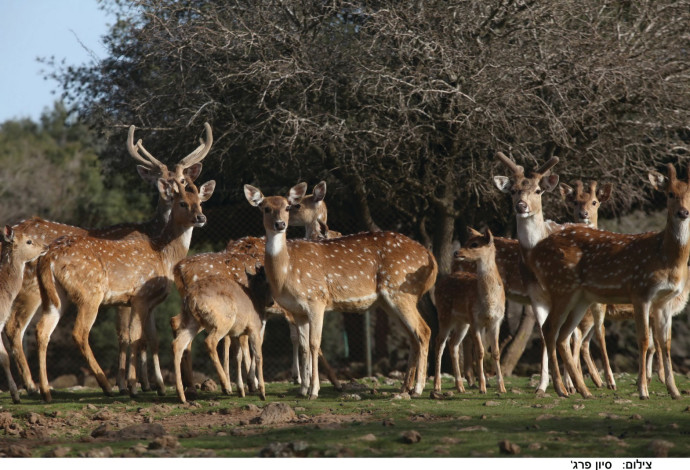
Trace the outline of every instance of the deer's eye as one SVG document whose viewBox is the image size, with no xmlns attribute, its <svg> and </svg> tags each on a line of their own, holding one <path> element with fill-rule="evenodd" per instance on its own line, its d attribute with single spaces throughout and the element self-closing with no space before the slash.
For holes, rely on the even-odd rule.
<svg viewBox="0 0 690 470">
<path fill-rule="evenodd" d="M 185 201 L 179 203 L 180 207 L 185 208 L 185 210 L 188 206 L 188 205 Z"/>
<path fill-rule="evenodd" d="M 28 245 L 32 245 L 33 241 L 32 243 L 32 240 L 27 240 L 26 243 Z"/>
<path fill-rule="evenodd" d="M 294 204 L 290 206 L 290 210 L 299 210 L 301 208 L 301 204 Z"/>
<path fill-rule="evenodd" d="M 595 206 L 599 203 L 596 201 L 592 201 L 592 205 Z"/>
<path fill-rule="evenodd" d="M 535 192 L 538 196 L 539 195 L 544 191 L 540 188 L 537 188 Z"/>
<path fill-rule="evenodd" d="M 470 248 L 478 248 L 479 246 L 480 245 L 476 242 L 474 242 L 470 244 Z"/>
<path fill-rule="evenodd" d="M 292 209 L 292 206 L 291 205 L 287 205 L 285 208 L 285 211 L 288 212 Z"/>
</svg>

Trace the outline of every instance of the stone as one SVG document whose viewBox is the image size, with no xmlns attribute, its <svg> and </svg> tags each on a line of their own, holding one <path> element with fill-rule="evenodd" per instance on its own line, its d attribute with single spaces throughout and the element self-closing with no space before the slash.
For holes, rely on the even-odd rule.
<svg viewBox="0 0 690 470">
<path fill-rule="evenodd" d="M 281 402 L 273 402 L 268 404 L 263 408 L 259 417 L 255 418 L 252 422 L 258 424 L 270 424 L 285 423 L 296 419 L 296 415 L 293 409 L 288 404 Z"/>
</svg>

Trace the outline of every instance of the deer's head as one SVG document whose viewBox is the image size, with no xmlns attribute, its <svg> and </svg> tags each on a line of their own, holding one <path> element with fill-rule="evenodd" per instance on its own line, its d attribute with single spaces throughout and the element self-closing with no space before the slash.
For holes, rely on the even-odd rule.
<svg viewBox="0 0 690 470">
<path fill-rule="evenodd" d="M 559 177 L 550 173 L 550 169 L 558 163 L 558 157 L 553 157 L 540 167 L 526 175 L 523 167 L 516 164 L 501 152 L 497 152 L 497 158 L 513 171 L 513 176 L 494 176 L 494 183 L 500 191 L 511 195 L 514 209 L 518 218 L 526 218 L 531 217 L 542 212 L 542 203 L 541 199 L 544 192 L 552 191 L 558 184 Z"/>
<path fill-rule="evenodd" d="M 494 239 L 491 231 L 487 228 L 484 234 L 472 228 L 468 228 L 470 236 L 465 245 L 453 253 L 456 261 L 477 261 L 481 259 L 488 259 L 495 256 L 495 250 Z"/>
<path fill-rule="evenodd" d="M 30 262 L 42 255 L 47 250 L 47 246 L 41 241 L 25 233 L 16 231 L 11 226 L 6 225 L 2 232 L 1 247 L 2 258 L 19 260 L 21 262 Z"/>
<path fill-rule="evenodd" d="M 675 168 L 672 164 L 668 164 L 668 178 L 655 171 L 651 171 L 648 176 L 651 183 L 654 188 L 662 192 L 666 193 L 667 199 L 668 221 L 674 229 L 680 230 L 687 235 L 690 218 L 690 168 L 689 171 L 688 182 L 678 179 Z"/>
<path fill-rule="evenodd" d="M 277 196 L 273 196 L 265 197 L 258 188 L 248 185 L 244 186 L 245 196 L 250 204 L 260 209 L 263 214 L 264 227 L 267 234 L 284 233 L 289 225 L 291 212 L 301 210 L 300 204 L 306 193 L 307 184 L 303 182 L 296 185 L 290 189 L 287 197 Z"/>
<path fill-rule="evenodd" d="M 588 190 L 585 190 L 583 182 L 577 179 L 573 188 L 562 182 L 559 187 L 561 196 L 567 205 L 573 221 L 586 224 L 595 227 L 598 225 L 598 211 L 601 204 L 609 200 L 611 196 L 613 187 L 613 183 L 605 183 L 597 190 L 597 181 L 592 181 L 589 186 Z"/>
<path fill-rule="evenodd" d="M 158 188 L 161 198 L 171 205 L 171 219 L 175 225 L 186 227 L 201 227 L 205 224 L 207 220 L 201 208 L 201 203 L 207 201 L 211 196 L 215 188 L 215 181 L 212 180 L 205 183 L 198 189 L 193 183 L 183 185 L 175 180 L 171 181 L 161 178 L 158 181 Z"/>
</svg>

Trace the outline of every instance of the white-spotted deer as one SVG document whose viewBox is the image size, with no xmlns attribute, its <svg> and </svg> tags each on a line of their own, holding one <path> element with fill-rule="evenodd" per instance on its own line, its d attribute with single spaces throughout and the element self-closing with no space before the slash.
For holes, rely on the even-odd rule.
<svg viewBox="0 0 690 470">
<path fill-rule="evenodd" d="M 441 361 L 446 342 L 453 332 L 451 343 L 449 347 L 457 391 L 464 392 L 463 378 L 459 362 L 459 347 L 471 327 L 475 350 L 475 358 L 477 362 L 480 393 L 486 393 L 486 381 L 483 367 L 484 347 L 481 336 L 486 335 L 495 367 L 499 393 L 506 393 L 500 365 L 499 329 L 505 312 L 505 295 L 502 280 L 496 264 L 496 249 L 490 229 L 484 235 L 471 229 L 472 235 L 465 247 L 455 252 L 454 257 L 461 261 L 468 261 L 476 263 L 475 273 L 456 271 L 438 281 L 435 289 L 436 305 L 438 313 L 439 331 L 436 341 L 436 369 L 433 394 L 441 392 Z"/>
<path fill-rule="evenodd" d="M 159 234 L 169 220 L 172 201 L 159 197 L 155 215 L 151 220 L 141 223 L 126 223 L 104 228 L 88 229 L 58 223 L 34 217 L 20 223 L 15 228 L 24 232 L 48 245 L 61 236 L 87 236 L 109 239 L 119 239 L 136 238 L 142 235 L 149 237 L 153 237 Z M 15 361 L 27 391 L 34 393 L 36 389 L 23 348 L 23 338 L 27 327 L 41 303 L 36 272 L 37 261 L 27 263 L 22 286 L 12 307 L 12 311 L 6 327 L 6 331 Z M 169 181 L 178 181 L 182 184 L 193 183 L 200 174 L 202 166 L 201 162 L 209 152 L 212 142 L 212 133 L 209 124 L 205 123 L 206 140 L 192 152 L 177 163 L 172 170 L 155 158 L 144 148 L 141 139 L 135 144 L 133 139 L 135 127 L 131 125 L 128 132 L 127 147 L 129 154 L 141 164 L 136 166 L 140 177 L 155 187 L 159 178 L 163 178 Z M 117 382 L 121 392 L 125 391 L 125 368 L 130 314 L 129 307 L 118 307 L 118 331 L 120 354 L 120 361 Z M 147 324 L 147 333 L 155 335 L 155 325 Z M 142 383 L 147 384 L 147 375 L 142 372 Z M 162 384 L 162 377 L 156 379 Z"/>
<path fill-rule="evenodd" d="M 1 248 L 0 259 L 0 335 L 3 331 L 6 322 L 10 314 L 13 301 L 21 288 L 25 265 L 39 256 L 48 248 L 41 240 L 16 230 L 9 226 L 5 226 L 0 241 Z M 11 373 L 9 357 L 2 340 L 0 336 L 0 365 L 4 368 L 11 396 L 14 403 L 20 403 L 19 394 Z"/>
<path fill-rule="evenodd" d="M 300 331 L 303 378 L 306 379 L 306 348 L 310 349 L 312 366 L 310 382 L 303 380 L 300 393 L 312 399 L 317 398 L 320 387 L 318 371 L 318 352 L 320 347 L 324 312 L 332 311 L 363 312 L 371 308 L 380 307 L 399 318 L 408 330 L 412 347 L 405 387 L 411 387 L 413 380 L 412 373 L 416 372 L 415 394 L 421 394 L 425 383 L 430 330 L 417 309 L 417 302 L 434 284 L 437 273 L 437 264 L 432 254 L 420 244 L 402 235 L 391 232 L 364 233 L 320 241 L 286 240 L 286 234 L 291 206 L 299 204 L 306 191 L 306 183 L 291 187 L 288 197 L 276 196 L 264 197 L 260 190 L 250 185 L 243 186 L 248 202 L 262 211 L 266 238 L 265 269 L 274 300 L 293 315 Z"/>
<path fill-rule="evenodd" d="M 673 398 L 680 398 L 674 379 L 670 357 L 671 335 L 671 301 L 684 291 L 688 275 L 688 257 L 690 253 L 690 183 L 677 179 L 675 167 L 668 164 L 668 178 L 656 172 L 649 172 L 649 178 L 654 188 L 667 194 L 667 221 L 664 231 L 631 235 L 608 232 L 581 226 L 571 226 L 544 239 L 529 252 L 528 264 L 551 299 L 551 307 L 543 331 L 551 362 L 550 368 L 557 393 L 567 397 L 558 368 L 555 363 L 558 350 L 579 393 L 586 397 L 591 396 L 573 360 L 567 340 L 591 303 L 633 303 L 640 357 L 639 362 L 638 392 L 641 399 L 649 399 L 646 369 L 646 356 L 649 343 L 649 327 L 650 313 L 654 324 L 654 333 L 660 341 L 667 389 Z"/>
<path fill-rule="evenodd" d="M 37 336 L 40 372 L 40 390 L 45 400 L 50 401 L 51 397 L 47 378 L 46 355 L 49 339 L 68 302 L 76 303 L 77 313 L 73 335 L 103 391 L 110 395 L 110 384 L 95 358 L 88 343 L 88 337 L 100 305 L 127 305 L 133 309 L 130 325 L 130 359 L 128 383 L 131 395 L 136 394 L 135 360 L 141 346 L 142 326 L 146 324 L 151 310 L 166 298 L 173 275 L 172 270 L 176 263 L 186 256 L 194 227 L 201 227 L 207 222 L 200 205 L 213 194 L 215 182 L 210 180 L 198 189 L 192 184 L 183 185 L 178 182 L 158 179 L 158 187 L 161 197 L 172 202 L 170 219 L 161 233 L 154 237 L 143 236 L 130 239 L 111 240 L 92 237 L 66 237 L 54 242 L 39 262 L 38 273 L 43 305 L 42 315 L 37 326 Z"/>
<path fill-rule="evenodd" d="M 541 198 L 544 192 L 552 191 L 558 184 L 559 177 L 550 173 L 551 168 L 559 162 L 557 157 L 550 158 L 547 162 L 537 169 L 526 175 L 523 167 L 518 165 L 502 153 L 498 152 L 496 157 L 513 172 L 512 177 L 500 176 L 494 176 L 494 183 L 500 191 L 511 195 L 513 205 L 516 214 L 519 256 L 518 267 L 524 288 L 527 294 L 541 334 L 541 326 L 546 319 L 549 310 L 550 302 L 548 296 L 530 270 L 526 262 L 529 253 L 537 243 L 546 237 L 554 230 L 560 230 L 560 226 L 545 223 L 543 215 Z M 545 392 L 548 382 L 548 357 L 546 347 L 544 346 L 542 358 L 540 383 L 537 389 L 537 393 Z M 510 294 L 510 288 L 506 288 L 506 295 Z"/>
</svg>

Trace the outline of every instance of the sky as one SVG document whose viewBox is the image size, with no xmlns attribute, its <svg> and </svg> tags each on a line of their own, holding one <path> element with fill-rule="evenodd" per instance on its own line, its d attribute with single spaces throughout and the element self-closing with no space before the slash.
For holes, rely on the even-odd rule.
<svg viewBox="0 0 690 470">
<path fill-rule="evenodd" d="M 78 65 L 90 62 L 93 56 L 102 59 L 108 54 L 100 38 L 109 31 L 108 25 L 113 23 L 114 19 L 98 8 L 97 0 L 0 0 L 0 123 L 10 119 L 27 117 L 37 121 L 43 111 L 52 108 L 54 102 L 60 97 L 61 91 L 57 82 L 51 79 L 45 80 L 41 71 L 46 69 L 45 65 L 38 62 L 37 57 L 54 57 L 58 62 L 64 59 L 68 65 Z"/>
</svg>

